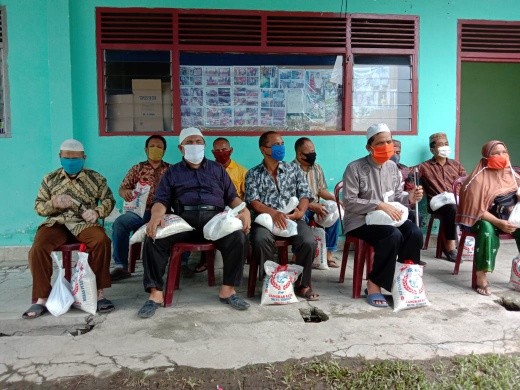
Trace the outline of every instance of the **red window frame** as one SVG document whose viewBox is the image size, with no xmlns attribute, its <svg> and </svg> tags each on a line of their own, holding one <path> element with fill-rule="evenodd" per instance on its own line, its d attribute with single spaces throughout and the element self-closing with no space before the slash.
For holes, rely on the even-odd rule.
<svg viewBox="0 0 520 390">
<path fill-rule="evenodd" d="M 392 55 L 410 55 L 412 68 L 412 122 L 410 131 L 393 131 L 394 134 L 417 135 L 418 89 L 417 67 L 418 61 L 418 17 L 413 16 L 359 14 L 348 14 L 305 12 L 246 11 L 236 10 L 226 10 L 226 15 L 247 16 L 259 16 L 261 21 L 261 39 L 259 45 L 226 45 L 186 44 L 179 41 L 179 16 L 192 15 L 222 15 L 223 10 L 196 10 L 153 8 L 111 8 L 101 7 L 96 9 L 96 41 L 99 131 L 101 136 L 150 135 L 150 132 L 107 132 L 105 116 L 104 57 L 105 50 L 150 50 L 171 51 L 172 102 L 173 116 L 172 132 L 164 133 L 170 135 L 177 135 L 181 130 L 180 84 L 172 81 L 180 78 L 180 52 L 203 53 L 219 53 L 272 54 L 339 55 L 344 57 L 343 66 L 343 95 L 342 130 L 334 131 L 304 131 L 309 135 L 360 135 L 351 130 L 353 55 L 357 54 Z M 345 36 L 346 44 L 342 46 L 298 46 L 296 40 L 283 46 L 268 45 L 268 17 L 300 17 L 309 20 L 317 20 L 325 18 L 341 18 L 345 20 Z M 111 13 L 130 15 L 139 13 L 156 14 L 171 14 L 173 23 L 172 30 L 173 34 L 172 43 L 143 44 L 126 42 L 118 43 L 106 43 L 102 41 L 101 20 L 102 13 Z M 393 48 L 368 48 L 351 47 L 351 20 L 356 17 L 365 17 L 370 19 L 415 20 L 414 34 L 415 44 L 413 49 Z M 211 135 L 220 136 L 259 136 L 261 131 L 240 132 L 223 130 L 211 130 Z M 281 128 L 279 131 L 285 135 L 301 135 L 303 131 L 288 131 Z"/>
</svg>

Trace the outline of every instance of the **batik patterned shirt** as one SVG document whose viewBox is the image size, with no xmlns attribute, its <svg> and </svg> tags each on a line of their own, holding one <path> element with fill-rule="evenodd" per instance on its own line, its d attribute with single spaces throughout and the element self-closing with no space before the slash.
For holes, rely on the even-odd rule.
<svg viewBox="0 0 520 390">
<path fill-rule="evenodd" d="M 171 164 L 161 161 L 161 163 L 156 169 L 147 161 L 143 161 L 131 167 L 124 179 L 120 187 L 120 188 L 134 190 L 139 181 L 144 182 L 150 185 L 150 192 L 149 192 L 146 204 L 146 210 L 150 210 L 152 206 L 154 195 L 161 178 Z"/>
<path fill-rule="evenodd" d="M 41 184 L 35 203 L 35 209 L 38 215 L 48 218 L 40 225 L 51 226 L 57 223 L 65 225 L 75 236 L 88 227 L 99 226 L 99 224 L 86 222 L 81 216 L 84 211 L 88 209 L 92 209 L 96 211 L 101 219 L 108 216 L 114 207 L 115 203 L 112 192 L 108 186 L 106 180 L 101 174 L 89 169 L 82 169 L 78 175 L 73 179 L 69 178 L 61 167 L 45 176 Z M 75 201 L 70 209 L 56 209 L 52 204 L 52 197 L 62 194 L 67 194 Z"/>
<path fill-rule="evenodd" d="M 460 177 L 466 176 L 466 171 L 461 163 L 452 159 L 447 159 L 444 165 L 440 164 L 433 158 L 422 163 L 418 167 L 418 172 L 420 181 L 428 200 L 428 206 L 432 197 L 444 192 L 452 192 L 452 186 L 454 181 Z"/>
<path fill-rule="evenodd" d="M 295 164 L 281 161 L 278 165 L 277 170 L 277 179 L 276 183 L 265 167 L 263 162 L 248 171 L 246 175 L 246 203 L 250 204 L 252 201 L 257 200 L 261 202 L 265 205 L 274 209 L 279 210 L 284 208 L 292 196 L 296 197 L 300 200 L 307 197 L 311 202 L 313 197 L 303 171 Z"/>
<path fill-rule="evenodd" d="M 300 168 L 306 177 L 308 182 L 311 193 L 313 197 L 313 202 L 319 203 L 320 197 L 319 199 L 318 193 L 322 190 L 327 190 L 324 173 L 323 170 L 319 164 L 314 164 L 309 167 L 308 171 L 304 171 L 297 159 L 292 162 Z"/>
</svg>

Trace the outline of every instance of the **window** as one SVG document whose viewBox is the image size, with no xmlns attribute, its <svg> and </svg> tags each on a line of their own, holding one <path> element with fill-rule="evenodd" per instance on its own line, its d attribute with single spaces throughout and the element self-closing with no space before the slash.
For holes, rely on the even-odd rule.
<svg viewBox="0 0 520 390">
<path fill-rule="evenodd" d="M 238 134 L 257 135 L 268 129 L 298 135 L 304 132 L 319 134 L 345 134 L 363 131 L 375 121 L 386 121 L 393 130 L 407 134 L 416 132 L 417 92 L 416 79 L 418 17 L 404 16 L 345 15 L 301 12 L 235 11 L 170 9 L 98 8 L 96 12 L 97 28 L 99 120 L 101 135 L 145 134 L 160 131 L 178 133 L 183 127 L 196 126 L 213 135 Z"/>
<path fill-rule="evenodd" d="M 10 121 L 9 100 L 8 86 L 7 67 L 7 37 L 6 14 L 5 7 L 0 7 L 0 137 L 10 137 L 11 135 L 10 129 L 11 129 Z"/>
</svg>

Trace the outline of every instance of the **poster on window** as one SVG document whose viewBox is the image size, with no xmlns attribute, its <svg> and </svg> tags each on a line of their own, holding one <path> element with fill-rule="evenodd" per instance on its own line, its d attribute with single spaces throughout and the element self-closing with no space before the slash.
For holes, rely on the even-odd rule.
<svg viewBox="0 0 520 390">
<path fill-rule="evenodd" d="M 180 86 L 203 86 L 203 66 L 180 66 Z"/>
<path fill-rule="evenodd" d="M 218 87 L 220 88 L 204 88 L 204 105 L 207 106 L 218 106 L 216 107 L 225 106 L 231 106 L 231 88 Z"/>
<path fill-rule="evenodd" d="M 181 125 L 183 128 L 190 127 L 196 127 L 204 125 L 204 121 L 203 108 L 199 106 L 199 108 L 187 106 L 181 106 Z"/>
<path fill-rule="evenodd" d="M 280 69 L 279 74 L 280 84 L 280 88 L 289 89 L 303 89 L 305 84 L 305 78 L 304 80 L 305 71 L 302 69 Z"/>
<path fill-rule="evenodd" d="M 259 122 L 258 120 L 259 114 L 258 107 L 253 107 L 239 106 L 234 108 L 234 115 L 233 120 L 234 126 L 258 126 Z"/>
<path fill-rule="evenodd" d="M 258 86 L 260 78 L 260 71 L 258 66 L 235 66 L 233 70 L 233 85 L 238 86 Z"/>
<path fill-rule="evenodd" d="M 213 86 L 231 86 L 231 71 L 232 67 L 228 66 L 204 66 L 204 84 L 206 87 Z"/>
<path fill-rule="evenodd" d="M 276 66 L 260 66 L 260 88 L 279 88 L 278 67 Z"/>
<path fill-rule="evenodd" d="M 205 110 L 205 126 L 210 127 L 229 127 L 233 125 L 233 112 L 231 107 L 206 107 Z"/>
<path fill-rule="evenodd" d="M 195 87 L 181 87 L 180 92 L 181 106 L 202 107 L 203 105 L 203 88 Z"/>
</svg>

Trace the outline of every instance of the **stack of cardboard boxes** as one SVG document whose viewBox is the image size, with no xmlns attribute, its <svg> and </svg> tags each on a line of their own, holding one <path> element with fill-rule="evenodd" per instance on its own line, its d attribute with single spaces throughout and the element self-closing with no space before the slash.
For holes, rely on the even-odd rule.
<svg viewBox="0 0 520 390">
<path fill-rule="evenodd" d="M 132 94 L 114 95 L 109 95 L 107 103 L 107 132 L 128 132 L 132 131 L 145 132 L 154 132 L 171 131 L 171 95 L 169 83 L 162 83 L 168 88 L 167 92 L 162 92 L 161 79 L 132 79 Z M 168 98 L 163 105 L 163 95 Z"/>
</svg>

